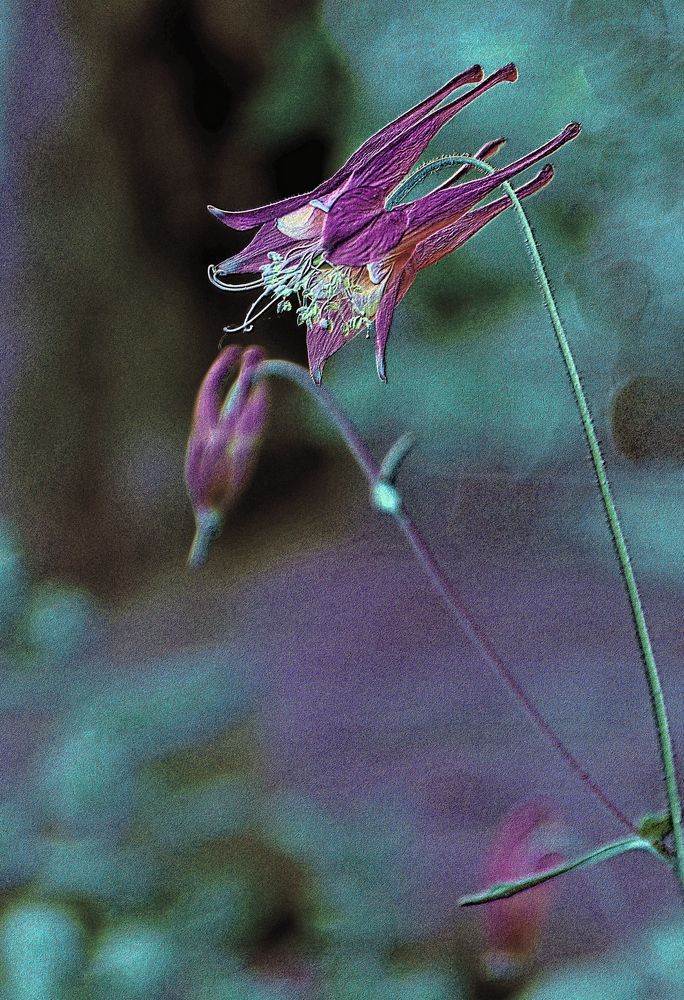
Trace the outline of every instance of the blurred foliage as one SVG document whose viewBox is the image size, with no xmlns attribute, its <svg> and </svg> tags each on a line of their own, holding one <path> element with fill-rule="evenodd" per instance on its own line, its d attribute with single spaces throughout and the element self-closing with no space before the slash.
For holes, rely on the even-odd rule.
<svg viewBox="0 0 684 1000">
<path fill-rule="evenodd" d="M 618 954 L 598 961 L 579 964 L 543 977 L 530 988 L 523 991 L 519 1000 L 558 1000 L 562 997 L 571 997 L 575 1000 L 604 1000 L 609 997 L 613 1000 L 650 1000 L 655 997 L 665 1000 L 674 1000 L 681 995 L 684 977 L 681 942 L 681 928 L 676 925 L 661 925 L 654 928 L 636 946 L 632 943 L 621 948 Z"/>
<path fill-rule="evenodd" d="M 317 181 L 330 134 L 336 61 L 305 0 L 262 0 L 224 5 L 205 0 L 133 0 L 100 8 L 75 0 L 66 5 L 26 1 L 17 12 L 9 100 L 13 142 L 8 217 L 17 223 L 6 251 L 12 267 L 8 296 L 19 319 L 6 350 L 18 355 L 11 420 L 7 429 L 10 476 L 3 479 L 2 503 L 29 541 L 32 562 L 42 571 L 83 582 L 109 594 L 139 578 L 142 569 L 181 561 L 191 521 L 182 483 L 183 456 L 194 392 L 215 351 L 229 310 L 243 307 L 213 294 L 205 276 L 208 263 L 225 255 L 225 243 L 235 239 L 206 213 L 207 202 L 259 202 L 301 182 L 302 168 Z M 260 135 L 255 101 L 283 69 L 280 41 L 301 55 L 298 74 L 289 77 L 301 89 L 280 91 L 283 116 L 296 98 L 302 130 Z M 286 353 L 303 358 L 299 334 L 285 328 Z M 312 120 L 304 93 L 316 89 L 318 112 Z M 283 327 L 263 337 L 266 348 L 275 348 Z M 42 66 L 31 57 L 40 38 Z"/>
<path fill-rule="evenodd" d="M 521 979 L 486 979 L 485 942 L 467 945 L 450 935 L 420 938 L 401 888 L 402 861 L 410 851 L 400 815 L 372 799 L 362 808 L 339 817 L 293 790 L 269 787 L 262 768 L 258 721 L 259 689 L 248 662 L 228 647 L 189 648 L 140 664 L 109 663 L 97 636 L 106 623 L 86 593 L 30 580 L 15 533 L 2 529 L 8 560 L 5 581 L 16 597 L 1 648 L 0 700 L 5 726 L 10 713 L 22 719 L 27 743 L 15 765 L 2 759 L 0 814 L 0 997 L 4 1000 L 393 1000 L 459 1000 L 474 996 L 534 1000 L 648 1000 L 652 996 L 675 999 L 684 987 L 680 926 L 651 928 L 642 942 L 620 943 L 621 953 Z M 26 626 L 39 619 L 38 634 Z"/>
<path fill-rule="evenodd" d="M 298 795 L 268 788 L 261 777 L 254 714 L 257 692 L 248 664 L 235 655 L 221 663 L 212 648 L 187 649 L 153 662 L 114 667 L 94 655 L 101 615 L 85 592 L 29 582 L 15 534 L 3 528 L 7 588 L 14 596 L 3 641 L 0 704 L 24 718 L 30 749 L 12 786 L 3 773 L 4 798 L 0 805 L 0 996 L 5 1000 L 181 1000 L 187 998 L 226 1000 L 290 1000 L 320 997 L 387 996 L 388 1000 L 457 1000 L 462 995 L 452 972 L 435 964 L 394 967 L 392 952 L 412 936 L 392 881 L 402 847 L 397 828 L 373 811 L 339 821 Z"/>
</svg>

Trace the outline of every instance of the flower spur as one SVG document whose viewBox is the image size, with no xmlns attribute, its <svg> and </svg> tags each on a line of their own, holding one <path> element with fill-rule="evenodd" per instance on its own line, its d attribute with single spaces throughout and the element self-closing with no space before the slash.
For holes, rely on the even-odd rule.
<svg viewBox="0 0 684 1000">
<path fill-rule="evenodd" d="M 510 63 L 486 78 L 478 65 L 466 70 L 367 140 L 333 176 L 312 191 L 248 211 L 224 212 L 210 206 L 209 210 L 226 225 L 237 230 L 260 227 L 251 242 L 238 254 L 208 269 L 211 282 L 224 291 L 260 291 L 241 325 L 225 328 L 228 333 L 249 331 L 254 321 L 274 305 L 279 312 L 292 310 L 291 297 L 297 301 L 296 319 L 306 327 L 310 375 L 319 383 L 326 360 L 349 340 L 375 323 L 376 361 L 379 377 L 386 382 L 385 350 L 394 311 L 419 272 L 457 249 L 511 204 L 507 195 L 476 208 L 488 194 L 578 136 L 581 127 L 574 122 L 534 151 L 483 178 L 461 182 L 472 167 L 467 163 L 431 192 L 408 203 L 390 204 L 390 200 L 438 132 L 455 114 L 498 83 L 517 80 L 517 68 Z M 547 164 L 536 176 L 516 190 L 522 199 L 545 187 L 553 178 L 553 168 Z M 475 158 L 488 160 L 502 148 L 504 138 L 484 144 Z M 259 277 L 244 283 L 229 283 L 222 278 L 235 273 L 259 273 Z M 454 90 L 472 82 L 477 84 L 459 98 L 439 107 Z"/>
</svg>

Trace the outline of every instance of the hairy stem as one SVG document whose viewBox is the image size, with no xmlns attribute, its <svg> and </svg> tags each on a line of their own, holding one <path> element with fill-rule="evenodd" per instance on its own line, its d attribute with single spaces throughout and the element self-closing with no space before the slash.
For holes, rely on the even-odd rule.
<svg viewBox="0 0 684 1000">
<path fill-rule="evenodd" d="M 640 596 L 624 535 L 614 502 L 593 420 L 574 359 L 545 270 L 542 258 L 528 219 L 520 201 L 510 183 L 504 182 L 501 186 L 510 199 L 520 224 L 540 288 L 571 383 L 591 457 L 630 604 L 637 639 L 641 653 L 659 745 L 662 768 L 672 828 L 678 879 L 684 892 L 684 837 L 682 829 L 682 812 L 671 736 L 663 691 L 651 643 Z M 495 168 L 481 160 L 465 156 L 442 157 L 438 164 L 429 164 L 412 175 L 392 195 L 396 202 L 424 176 L 444 166 L 467 163 L 489 174 L 495 173 Z"/>
<path fill-rule="evenodd" d="M 474 622 L 460 596 L 447 578 L 425 539 L 406 509 L 394 487 L 390 486 L 396 498 L 395 503 L 382 504 L 382 510 L 392 516 L 404 535 L 419 563 L 450 614 L 471 642 L 532 719 L 549 742 L 612 816 L 631 832 L 635 832 L 632 822 L 612 801 L 566 746 L 555 730 L 539 711 L 486 635 Z M 255 382 L 273 376 L 290 380 L 310 394 L 332 419 L 367 480 L 374 497 L 379 484 L 384 484 L 382 465 L 376 461 L 372 453 L 329 391 L 323 386 L 316 386 L 305 369 L 289 361 L 262 361 L 253 375 Z"/>
</svg>

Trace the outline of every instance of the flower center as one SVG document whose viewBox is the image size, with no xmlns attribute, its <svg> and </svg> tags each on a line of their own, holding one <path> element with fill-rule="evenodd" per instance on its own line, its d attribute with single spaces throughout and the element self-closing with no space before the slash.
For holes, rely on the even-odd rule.
<svg viewBox="0 0 684 1000">
<path fill-rule="evenodd" d="M 250 332 L 254 321 L 275 304 L 278 313 L 292 311 L 292 298 L 296 301 L 296 317 L 298 324 L 310 327 L 317 325 L 330 332 L 348 338 L 371 326 L 374 303 L 369 300 L 368 290 L 359 281 L 364 269 L 334 266 L 328 263 L 318 248 L 310 244 L 303 249 L 299 246 L 284 254 L 273 252 L 268 253 L 269 263 L 263 267 L 260 278 L 242 285 L 229 285 L 219 279 L 215 269 L 209 268 L 209 279 L 219 288 L 228 291 L 261 289 L 261 293 L 251 305 L 240 326 L 223 328 L 225 333 Z"/>
<path fill-rule="evenodd" d="M 262 278 L 265 289 L 270 290 L 277 300 L 277 312 L 291 311 L 292 305 L 289 299 L 294 296 L 299 304 L 296 310 L 297 323 L 309 327 L 317 325 L 332 332 L 338 332 L 347 337 L 370 325 L 371 320 L 367 317 L 364 308 L 364 288 L 357 282 L 354 270 L 329 264 L 318 250 L 314 249 L 292 256 L 272 252 L 268 255 L 271 263 L 262 270 Z"/>
</svg>

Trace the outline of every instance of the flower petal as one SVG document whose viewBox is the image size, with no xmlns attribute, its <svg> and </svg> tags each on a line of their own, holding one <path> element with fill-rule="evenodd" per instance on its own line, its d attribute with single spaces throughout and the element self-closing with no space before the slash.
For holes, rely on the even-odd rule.
<svg viewBox="0 0 684 1000">
<path fill-rule="evenodd" d="M 497 154 L 506 142 L 506 138 L 500 138 L 487 143 L 478 150 L 474 155 L 473 159 L 483 160 L 487 160 Z M 434 188 L 432 193 L 439 190 L 449 187 L 460 181 L 465 175 L 475 168 L 472 164 L 464 163 L 449 177 L 441 184 Z"/>
<path fill-rule="evenodd" d="M 502 821 L 487 854 L 484 872 L 484 884 L 512 880 L 553 867 L 561 861 L 562 827 L 554 807 L 544 799 L 523 802 Z M 492 971 L 516 971 L 516 963 L 524 960 L 533 950 L 539 937 L 549 904 L 550 885 L 531 889 L 519 895 L 487 904 L 484 914 Z"/>
<path fill-rule="evenodd" d="M 439 231 L 421 243 L 403 266 L 395 261 L 394 267 L 395 277 L 391 278 L 384 293 L 375 319 L 376 329 L 376 364 L 381 381 L 387 381 L 385 366 L 385 349 L 395 308 L 408 292 L 419 270 L 435 263 L 460 246 L 468 239 L 508 207 L 511 203 L 509 197 L 505 196 L 487 205 L 470 212 L 451 226 Z M 518 197 L 523 198 L 541 189 L 553 179 L 553 169 L 551 165 L 546 165 L 538 175 L 517 190 Z"/>
<path fill-rule="evenodd" d="M 317 385 L 321 382 L 323 369 L 326 362 L 331 356 L 348 342 L 355 335 L 345 335 L 340 324 L 330 326 L 317 323 L 307 328 L 307 347 L 309 367 L 311 376 Z"/>
<path fill-rule="evenodd" d="M 193 425 L 201 429 L 202 434 L 217 424 L 221 413 L 221 389 L 224 382 L 231 373 L 240 357 L 243 349 L 237 345 L 231 345 L 219 354 L 205 375 L 197 395 L 193 419 Z"/>
<path fill-rule="evenodd" d="M 284 252 L 292 246 L 295 241 L 291 236 L 282 232 L 275 223 L 270 223 L 260 228 L 248 245 L 235 255 L 223 261 L 214 268 L 214 273 L 220 275 L 239 273 L 255 273 L 260 271 L 269 263 L 268 252 Z"/>
<path fill-rule="evenodd" d="M 238 375 L 229 392 L 221 408 L 220 415 L 220 427 L 224 430 L 228 430 L 230 425 L 237 423 L 244 414 L 244 411 L 256 388 L 252 388 L 252 377 L 255 370 L 264 359 L 264 351 L 259 347 L 253 346 L 244 350 Z"/>
<path fill-rule="evenodd" d="M 290 197 L 286 199 L 268 204 L 253 210 L 239 211 L 224 211 L 211 205 L 207 206 L 208 211 L 216 217 L 222 223 L 232 229 L 243 230 L 254 228 L 266 222 L 271 222 L 279 217 L 297 210 L 307 204 L 317 194 L 318 188 L 316 191 Z"/>
<path fill-rule="evenodd" d="M 481 95 L 501 82 L 514 82 L 517 78 L 517 70 L 514 64 L 508 64 L 492 74 L 461 97 L 418 120 L 405 129 L 354 172 L 351 187 L 362 186 L 374 191 L 384 200 L 408 172 L 443 126 L 457 113 Z"/>
<path fill-rule="evenodd" d="M 482 93 L 499 83 L 516 79 L 517 71 L 512 63 L 489 77 L 462 97 L 422 119 L 375 155 L 362 170 L 354 173 L 349 189 L 338 198 L 327 215 L 323 231 L 322 248 L 328 260 L 339 266 L 359 266 L 387 255 L 399 244 L 407 228 L 408 210 L 425 199 L 386 211 L 384 204 L 387 196 L 413 164 L 446 121 Z"/>
<path fill-rule="evenodd" d="M 185 474 L 187 490 L 195 512 L 196 532 L 190 556 L 191 565 L 199 565 L 205 560 L 209 541 L 220 531 L 224 514 L 247 485 L 256 460 L 259 441 L 265 425 L 267 410 L 266 386 L 262 383 L 252 385 L 253 373 L 264 357 L 260 348 L 250 348 L 244 351 L 237 344 L 223 350 L 205 377 L 199 391 L 186 456 Z M 224 379 L 231 374 L 238 363 L 239 367 L 236 379 L 222 405 Z"/>
<path fill-rule="evenodd" d="M 398 269 L 390 278 L 381 300 L 379 308 L 375 318 L 376 365 L 379 378 L 386 383 L 387 381 L 385 361 L 385 349 L 390 330 L 395 308 L 399 300 L 402 274 Z M 409 286 L 407 285 L 403 291 L 401 297 L 405 294 Z"/>
<path fill-rule="evenodd" d="M 374 194 L 363 189 L 356 190 L 352 189 L 340 197 L 327 216 L 321 241 L 321 248 L 327 260 L 338 266 L 362 266 L 382 259 L 390 253 L 403 237 L 408 225 L 408 217 L 404 205 L 388 211 L 378 203 Z"/>
<path fill-rule="evenodd" d="M 316 238 L 321 234 L 325 220 L 325 214 L 330 210 L 330 206 L 316 198 L 316 206 L 310 202 L 301 208 L 277 219 L 276 224 L 281 233 L 298 240 L 308 240 Z"/>
<path fill-rule="evenodd" d="M 254 347 L 244 351 L 239 345 L 231 345 L 221 352 L 204 377 L 197 396 L 186 458 L 186 479 L 190 496 L 196 508 L 217 498 L 213 495 L 227 491 L 227 469 L 230 464 L 224 452 L 227 442 L 236 438 L 236 428 L 247 410 L 254 430 L 254 420 L 261 412 L 250 406 L 252 400 L 251 379 L 254 369 L 263 359 L 262 349 Z M 226 402 L 222 403 L 224 384 L 240 360 L 238 376 L 228 395 Z"/>
<path fill-rule="evenodd" d="M 369 162 L 379 151 L 440 103 L 446 97 L 459 87 L 482 79 L 483 72 L 481 67 L 476 65 L 458 75 L 427 98 L 370 137 L 346 162 L 333 176 L 310 192 L 271 203 L 252 210 L 226 212 L 209 205 L 208 210 L 225 225 L 238 230 L 250 229 L 296 211 L 315 199 L 329 205 L 329 196 L 339 188 L 351 175 L 353 171 Z"/>
<path fill-rule="evenodd" d="M 233 488 L 237 494 L 242 493 L 251 479 L 258 454 L 258 446 L 262 437 L 267 417 L 269 400 L 267 386 L 263 383 L 258 383 L 251 391 L 236 420 L 232 439 L 228 447 L 227 458 L 231 463 Z"/>
<path fill-rule="evenodd" d="M 470 238 L 510 206 L 512 201 L 505 195 L 480 208 L 472 210 L 459 218 L 456 222 L 439 230 L 419 243 L 411 259 L 411 263 L 419 270 L 434 264 L 461 246 Z M 516 190 L 517 195 L 521 200 L 540 190 L 552 181 L 554 174 L 553 167 L 548 163 L 535 177 Z"/>
<path fill-rule="evenodd" d="M 441 228 L 454 222 L 503 182 L 508 180 L 539 161 L 579 135 L 582 127 L 577 123 L 570 123 L 561 133 L 528 154 L 505 167 L 486 177 L 463 183 L 455 188 L 448 188 L 431 193 L 404 206 L 408 215 L 407 242 L 417 242 L 424 239 Z"/>
<path fill-rule="evenodd" d="M 352 171 L 364 167 L 380 151 L 399 138 L 436 107 L 455 90 L 469 83 L 477 83 L 483 79 L 484 73 L 481 66 L 475 65 L 459 74 L 432 94 L 370 137 L 347 161 L 342 169 Z"/>
<path fill-rule="evenodd" d="M 265 384 L 260 383 L 253 387 L 245 406 L 239 414 L 236 422 L 235 433 L 238 440 L 244 445 L 252 447 L 262 434 L 268 407 L 268 392 Z"/>
</svg>

